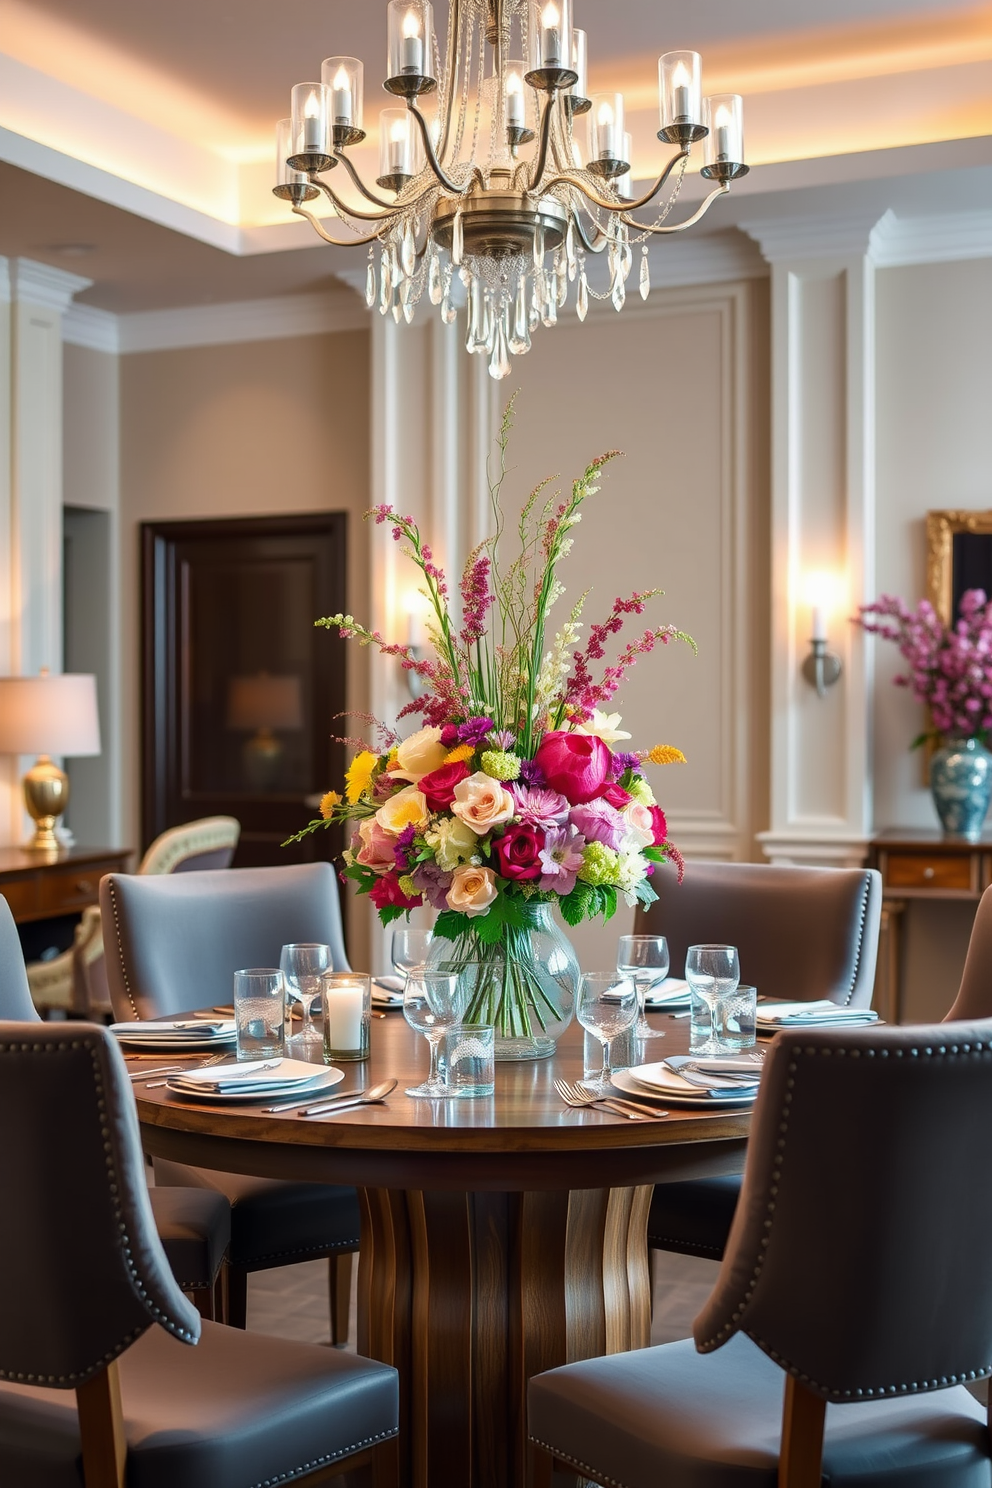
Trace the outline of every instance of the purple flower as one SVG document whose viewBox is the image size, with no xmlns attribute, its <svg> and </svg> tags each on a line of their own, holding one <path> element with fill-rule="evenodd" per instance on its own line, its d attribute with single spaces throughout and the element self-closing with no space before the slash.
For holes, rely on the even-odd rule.
<svg viewBox="0 0 992 1488">
<path fill-rule="evenodd" d="M 543 771 L 535 760 L 522 760 L 519 779 L 522 784 L 533 787 L 545 787 L 547 783 Z"/>
<path fill-rule="evenodd" d="M 546 831 L 544 846 L 540 854 L 540 862 L 542 873 L 539 883 L 540 890 L 556 892 L 561 895 L 569 894 L 575 886 L 577 872 L 582 865 L 585 840 L 574 826 L 552 827 Z"/>
<path fill-rule="evenodd" d="M 621 777 L 627 769 L 640 774 L 641 762 L 639 755 L 635 753 L 613 752 L 613 769 L 617 778 Z"/>
<path fill-rule="evenodd" d="M 587 803 L 572 808 L 569 817 L 570 823 L 589 841 L 596 841 L 614 850 L 619 848 L 626 834 L 625 823 L 617 810 L 600 797 Z"/>
<path fill-rule="evenodd" d="M 569 815 L 569 803 L 563 795 L 547 788 L 522 786 L 515 781 L 509 788 L 514 801 L 514 816 L 519 822 L 545 828 L 563 825 Z"/>
<path fill-rule="evenodd" d="M 960 618 L 951 627 L 943 624 L 928 601 L 921 601 L 913 612 L 898 597 L 884 595 L 874 604 L 862 607 L 857 620 L 866 630 L 896 642 L 909 667 L 909 673 L 893 677 L 896 685 L 909 688 L 917 699 L 929 704 L 935 729 L 944 736 L 981 736 L 992 728 L 992 604 L 988 603 L 984 590 L 967 590 L 959 604 Z"/>
<path fill-rule="evenodd" d="M 411 864 L 410 859 L 410 850 L 414 845 L 415 831 L 414 825 L 410 824 L 401 831 L 394 846 L 395 865 L 400 875 L 409 872 Z"/>
<path fill-rule="evenodd" d="M 425 861 L 416 866 L 412 875 L 417 890 L 431 906 L 439 910 L 447 909 L 446 895 L 452 881 L 453 873 L 441 870 L 435 862 Z"/>
<path fill-rule="evenodd" d="M 490 739 L 490 744 L 492 748 L 503 751 L 510 750 L 516 741 L 516 735 L 510 730 L 505 729 L 495 732 Z"/>
<path fill-rule="evenodd" d="M 458 737 L 460 742 L 471 744 L 476 748 L 491 733 L 494 727 L 493 720 L 486 717 L 473 717 L 463 722 L 458 728 Z"/>
</svg>

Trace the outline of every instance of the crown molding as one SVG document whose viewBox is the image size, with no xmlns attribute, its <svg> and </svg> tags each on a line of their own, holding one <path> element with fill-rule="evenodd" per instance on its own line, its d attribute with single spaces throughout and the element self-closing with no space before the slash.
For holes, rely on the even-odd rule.
<svg viewBox="0 0 992 1488">
<path fill-rule="evenodd" d="M 878 267 L 891 267 L 992 257 L 992 209 L 944 213 L 925 217 L 899 218 L 890 212 L 879 222 L 873 235 L 872 256 Z"/>
<path fill-rule="evenodd" d="M 113 354 L 120 352 L 120 317 L 92 306 L 71 304 L 63 317 L 62 326 L 62 338 L 65 343 Z"/>
<path fill-rule="evenodd" d="M 94 281 L 75 274 L 24 258 L 7 259 L 8 297 L 12 300 L 30 303 L 64 313 L 69 309 L 74 295 L 90 287 Z"/>
<path fill-rule="evenodd" d="M 118 318 L 119 348 L 123 354 L 286 338 L 367 329 L 370 315 L 364 303 L 349 291 L 327 294 L 298 295 L 128 314 Z"/>
<path fill-rule="evenodd" d="M 869 211 L 847 215 L 823 215 L 746 221 L 740 224 L 741 230 L 756 241 L 764 258 L 770 263 L 844 257 L 869 254 L 878 225 L 894 215 L 890 211 L 881 216 L 876 208 Z"/>
</svg>

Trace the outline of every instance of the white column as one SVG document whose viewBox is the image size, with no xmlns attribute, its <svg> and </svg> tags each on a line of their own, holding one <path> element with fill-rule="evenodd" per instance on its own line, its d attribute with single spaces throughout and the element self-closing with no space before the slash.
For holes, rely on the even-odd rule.
<svg viewBox="0 0 992 1488">
<path fill-rule="evenodd" d="M 854 864 L 862 862 L 872 833 L 869 651 L 863 634 L 848 619 L 873 594 L 875 495 L 874 265 L 872 255 L 873 218 L 855 221 L 797 219 L 745 225 L 772 266 L 772 498 L 771 823 L 759 837 L 767 857 L 776 862 Z M 802 663 L 810 651 L 811 609 L 803 588 L 807 574 L 824 569 L 841 577 L 841 597 L 830 618 L 828 647 L 842 660 L 843 673 L 822 699 L 802 675 Z"/>
</svg>

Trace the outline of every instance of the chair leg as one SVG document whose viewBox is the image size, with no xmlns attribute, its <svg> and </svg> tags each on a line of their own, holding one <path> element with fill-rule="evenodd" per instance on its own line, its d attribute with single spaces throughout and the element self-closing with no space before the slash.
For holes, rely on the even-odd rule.
<svg viewBox="0 0 992 1488">
<path fill-rule="evenodd" d="M 123 1488 L 125 1480 L 126 1444 L 123 1423 L 118 1363 L 115 1359 L 103 1370 L 83 1385 L 76 1388 L 85 1488 Z"/>
<path fill-rule="evenodd" d="M 826 1402 L 789 1375 L 785 1382 L 782 1434 L 777 1488 L 820 1488 Z"/>
<path fill-rule="evenodd" d="M 190 1300 L 196 1308 L 201 1317 L 213 1321 L 215 1316 L 214 1305 L 214 1287 L 201 1288 L 191 1289 L 188 1294 Z"/>
<path fill-rule="evenodd" d="M 227 1271 L 227 1322 L 229 1326 L 246 1330 L 247 1324 L 247 1292 L 248 1272 L 243 1268 L 228 1262 Z"/>
<path fill-rule="evenodd" d="M 329 1292 L 331 1341 L 333 1345 L 344 1345 L 348 1341 L 353 1262 L 353 1252 L 338 1252 L 329 1256 Z"/>
<path fill-rule="evenodd" d="M 530 1482 L 531 1488 L 552 1488 L 554 1473 L 554 1459 L 551 1454 L 531 1443 L 529 1448 L 530 1464 Z"/>
</svg>

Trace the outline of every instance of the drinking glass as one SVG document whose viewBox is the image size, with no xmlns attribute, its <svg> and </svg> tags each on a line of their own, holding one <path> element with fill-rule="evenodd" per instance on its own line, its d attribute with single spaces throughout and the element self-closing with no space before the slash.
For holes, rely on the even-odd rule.
<svg viewBox="0 0 992 1488">
<path fill-rule="evenodd" d="M 405 927 L 394 931 L 392 937 L 391 959 L 396 970 L 405 977 L 426 964 L 428 950 L 432 939 L 432 931 L 428 929 Z"/>
<path fill-rule="evenodd" d="M 687 950 L 685 975 L 693 996 L 701 999 L 708 1009 L 710 1018 L 710 1036 L 700 1044 L 693 1047 L 693 1054 L 724 1054 L 737 1047 L 727 1036 L 726 1022 L 731 1001 L 740 981 L 739 955 L 735 946 L 711 944 L 692 946 Z"/>
<path fill-rule="evenodd" d="M 458 976 L 436 974 L 418 969 L 408 974 L 404 991 L 403 1012 L 409 1026 L 426 1037 L 430 1047 L 430 1071 L 426 1083 L 405 1090 L 407 1095 L 413 1097 L 442 1098 L 450 1094 L 439 1068 L 440 1045 L 446 1031 L 460 1023 L 465 1010 L 466 995 Z"/>
<path fill-rule="evenodd" d="M 645 999 L 649 992 L 667 977 L 670 966 L 669 950 L 665 936 L 635 935 L 620 936 L 617 964 L 618 971 L 632 979 L 636 988 L 638 1015 L 634 1030 L 636 1036 L 643 1040 L 664 1037 L 664 1033 L 648 1024 L 645 1009 Z"/>
<path fill-rule="evenodd" d="M 448 1095 L 460 1097 L 478 1097 L 491 1096 L 494 1092 L 495 1029 L 492 1025 L 460 1023 L 445 1033 L 445 1078 Z"/>
<path fill-rule="evenodd" d="M 331 949 L 328 945 L 316 943 L 294 943 L 282 946 L 280 965 L 286 984 L 286 993 L 290 1000 L 300 1002 L 303 1012 L 303 1022 L 300 1032 L 293 1040 L 305 1045 L 320 1043 L 321 1039 L 313 1023 L 311 1011 L 313 1003 L 320 993 L 322 975 L 332 967 Z"/>
<path fill-rule="evenodd" d="M 633 980 L 616 973 L 585 973 L 581 979 L 576 1009 L 577 1022 L 603 1043 L 603 1062 L 599 1077 L 582 1083 L 603 1091 L 609 1084 L 612 1072 L 611 1057 L 611 1044 L 615 1037 L 634 1024 L 637 1011 L 637 995 Z"/>
<path fill-rule="evenodd" d="M 240 969 L 234 973 L 234 1003 L 236 1027 L 237 1057 L 238 1061 L 282 1057 L 285 1053 L 286 1000 L 284 976 L 277 968 Z"/>
</svg>

